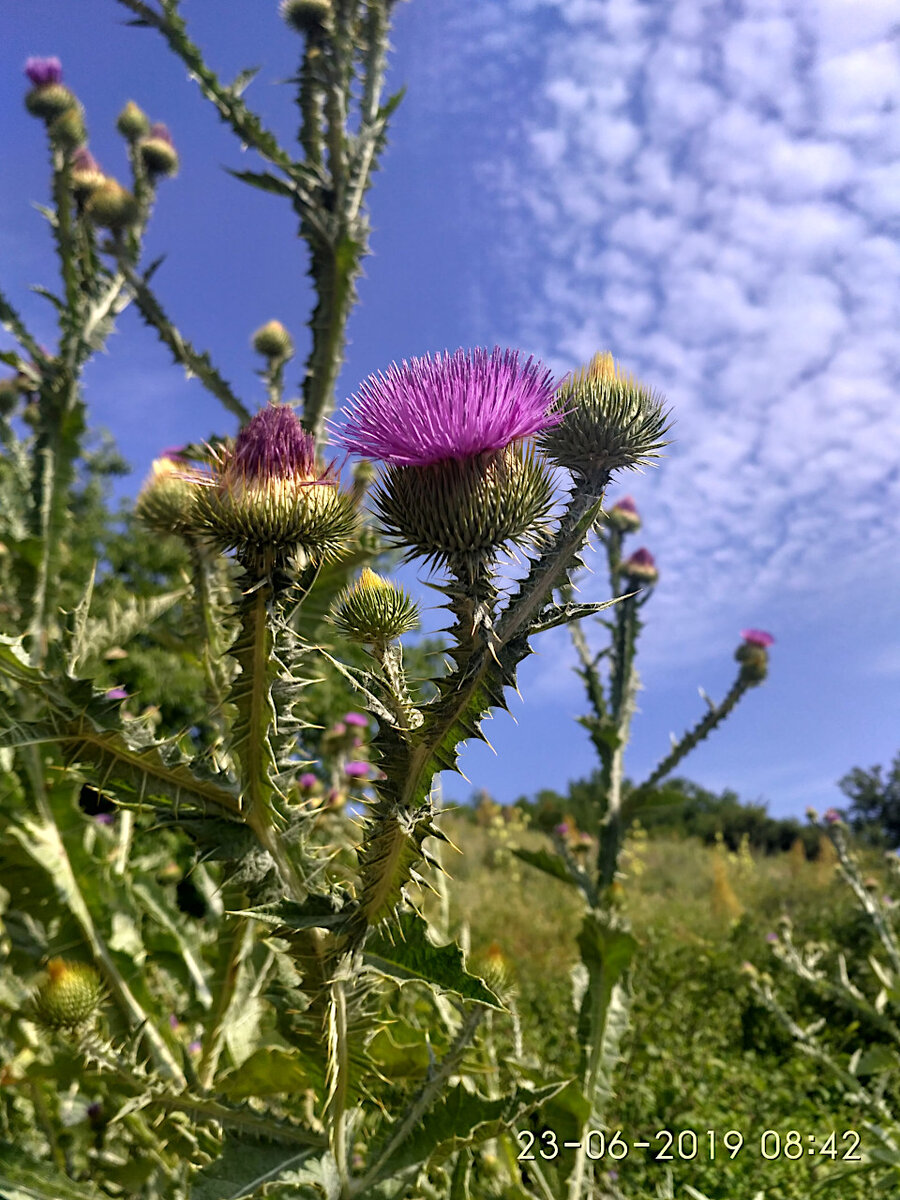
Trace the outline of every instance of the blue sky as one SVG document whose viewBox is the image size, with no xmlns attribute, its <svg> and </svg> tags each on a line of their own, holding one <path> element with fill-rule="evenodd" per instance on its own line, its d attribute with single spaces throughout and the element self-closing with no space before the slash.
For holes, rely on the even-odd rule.
<svg viewBox="0 0 900 1200">
<path fill-rule="evenodd" d="M 609 495 L 634 494 L 661 574 L 641 648 L 642 684 L 627 773 L 639 779 L 702 709 L 698 686 L 719 697 L 730 684 L 739 629 L 756 625 L 776 634 L 770 678 L 684 766 L 684 773 L 714 789 L 730 786 L 781 814 L 841 802 L 836 780 L 851 767 L 889 761 L 898 748 L 900 533 L 900 53 L 894 0 L 503 0 L 481 5 L 415 0 L 396 6 L 390 84 L 409 86 L 369 200 L 374 230 L 340 388 L 343 396 L 391 360 L 456 346 L 504 344 L 541 356 L 560 375 L 605 348 L 666 396 L 675 413 L 674 442 L 659 470 L 625 478 Z M 49 305 L 26 292 L 32 282 L 54 283 L 54 262 L 42 220 L 28 202 L 46 197 L 46 159 L 40 126 L 21 108 L 25 56 L 57 53 L 88 114 L 92 150 L 109 173 L 126 173 L 114 116 L 129 97 L 170 126 L 182 154 L 182 173 L 162 186 L 146 256 L 168 255 L 155 281 L 160 297 L 189 339 L 212 355 L 249 404 L 263 400 L 247 338 L 273 315 L 290 326 L 300 347 L 291 386 L 298 390 L 310 301 L 305 255 L 285 206 L 228 178 L 221 167 L 255 168 L 153 32 L 128 28 L 116 0 L 32 0 L 0 14 L 0 108 L 5 151 L 0 188 L 0 281 L 47 344 L 55 338 Z M 468 778 L 504 800 L 589 773 L 595 762 L 576 717 L 584 708 L 565 631 L 543 635 L 519 679 L 523 700 L 487 726 L 498 756 L 478 745 L 463 755 Z M 112 429 L 135 472 L 123 487 L 133 495 L 158 448 L 233 428 L 230 419 L 196 382 L 186 381 L 131 311 L 85 382 L 93 419 Z M 263 65 L 247 96 L 285 142 L 295 137 L 291 89 L 278 84 L 294 71 L 299 41 L 279 21 L 274 0 L 184 0 L 190 30 L 223 78 Z M 584 599 L 606 598 L 600 572 L 581 585 Z M 470 786 L 450 777 L 446 795 L 463 799 Z"/>
</svg>

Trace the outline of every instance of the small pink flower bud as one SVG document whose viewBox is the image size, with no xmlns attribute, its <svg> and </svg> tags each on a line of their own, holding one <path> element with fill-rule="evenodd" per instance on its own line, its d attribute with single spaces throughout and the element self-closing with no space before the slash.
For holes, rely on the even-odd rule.
<svg viewBox="0 0 900 1200">
<path fill-rule="evenodd" d="M 316 787 L 318 780 L 317 776 L 311 773 L 305 773 L 300 776 L 298 783 L 301 789 L 307 791 L 309 791 Z"/>
<path fill-rule="evenodd" d="M 353 726 L 361 728 L 368 728 L 368 719 L 362 714 L 354 712 L 349 712 L 343 716 L 343 723 L 348 726 Z"/>
<path fill-rule="evenodd" d="M 606 514 L 608 523 L 623 533 L 636 532 L 641 526 L 642 522 L 634 501 L 630 494 L 619 499 Z"/>
<path fill-rule="evenodd" d="M 344 771 L 347 776 L 351 778 L 363 778 L 369 776 L 370 767 L 370 763 L 359 761 L 352 761 L 345 764 Z"/>
<path fill-rule="evenodd" d="M 657 582 L 659 575 L 653 555 L 647 549 L 642 547 L 634 552 L 630 557 L 622 562 L 620 569 L 627 579 L 630 585 L 636 585 L 651 586 Z"/>
<path fill-rule="evenodd" d="M 837 809 L 830 807 L 823 815 L 824 822 L 829 825 L 835 825 L 842 822 L 842 818 L 841 813 Z"/>
<path fill-rule="evenodd" d="M 73 93 L 62 84 L 62 67 L 59 59 L 55 57 L 42 58 L 32 57 L 26 60 L 25 73 L 32 85 L 32 89 L 25 96 L 25 106 L 31 114 L 46 121 L 51 121 L 76 103 Z"/>
<path fill-rule="evenodd" d="M 163 123 L 152 124 L 149 133 L 139 139 L 137 144 L 140 155 L 146 169 L 151 176 L 174 176 L 177 172 L 179 160 L 170 132 Z"/>
</svg>

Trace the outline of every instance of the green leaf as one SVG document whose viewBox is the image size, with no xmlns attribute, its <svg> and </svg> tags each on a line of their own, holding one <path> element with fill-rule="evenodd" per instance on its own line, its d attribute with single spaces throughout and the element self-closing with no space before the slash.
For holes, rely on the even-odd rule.
<svg viewBox="0 0 900 1200">
<path fill-rule="evenodd" d="M 297 1050 L 272 1046 L 258 1048 L 237 1068 L 216 1079 L 216 1090 L 227 1100 L 241 1100 L 249 1097 L 298 1093 L 312 1086 L 310 1077 Z"/>
<path fill-rule="evenodd" d="M 586 980 L 579 1013 L 577 1031 L 584 1053 L 585 1077 L 585 1093 L 591 1105 L 594 1120 L 602 1118 L 604 1108 L 612 1092 L 612 1075 L 619 1056 L 619 1046 L 628 1024 L 630 1007 L 627 994 L 620 981 L 637 949 L 637 943 L 629 932 L 606 923 L 604 917 L 592 912 L 586 915 L 577 939 Z"/>
<path fill-rule="evenodd" d="M 864 1050 L 856 1065 L 855 1075 L 862 1077 L 880 1073 L 889 1070 L 896 1069 L 898 1063 L 896 1051 L 884 1045 L 875 1045 Z"/>
<path fill-rule="evenodd" d="M 253 1140 L 228 1136 L 222 1156 L 198 1173 L 192 1181 L 191 1200 L 240 1200 L 251 1197 L 265 1184 L 277 1181 L 282 1174 L 303 1165 L 314 1152 L 306 1149 L 300 1151 Z"/>
<path fill-rule="evenodd" d="M 461 1084 L 451 1088 L 425 1116 L 410 1136 L 403 1141 L 378 1170 L 378 1179 L 394 1177 L 419 1168 L 424 1164 L 437 1165 L 461 1149 L 493 1138 L 515 1126 L 527 1115 L 540 1107 L 560 1091 L 564 1084 L 555 1082 L 535 1090 L 519 1087 L 512 1094 L 496 1099 L 487 1099 L 469 1091 Z"/>
<path fill-rule="evenodd" d="M 466 972 L 463 951 L 454 942 L 439 946 L 431 939 L 427 922 L 416 913 L 402 913 L 397 924 L 374 932 L 366 943 L 365 960 L 370 967 L 382 974 L 400 981 L 417 981 L 426 983 L 472 1001 L 502 1010 L 504 1006 L 482 980 Z"/>
<path fill-rule="evenodd" d="M 259 66 L 242 70 L 237 76 L 227 90 L 235 97 L 240 97 L 258 74 L 261 68 Z"/>
<path fill-rule="evenodd" d="M 533 850 L 522 848 L 513 848 L 512 853 L 521 860 L 551 876 L 574 887 L 574 882 L 564 861 L 557 855 L 552 854 L 545 849 Z"/>
<path fill-rule="evenodd" d="M 276 934 L 285 933 L 310 928 L 332 928 L 346 922 L 347 914 L 342 912 L 335 898 L 311 892 L 303 902 L 284 899 L 279 901 L 245 910 L 230 910 L 231 915 L 248 917 L 271 926 Z"/>
<path fill-rule="evenodd" d="M 61 1173 L 48 1162 L 35 1160 L 17 1147 L 4 1142 L 0 1146 L 0 1195 L 5 1200 L 103 1200 L 103 1194 L 88 1185 L 76 1183 Z"/>
<path fill-rule="evenodd" d="M 297 193 L 296 187 L 291 183 L 269 173 L 261 173 L 249 171 L 238 171 L 225 167 L 226 172 L 233 177 L 254 187 L 266 192 L 283 196 L 293 199 Z"/>
</svg>

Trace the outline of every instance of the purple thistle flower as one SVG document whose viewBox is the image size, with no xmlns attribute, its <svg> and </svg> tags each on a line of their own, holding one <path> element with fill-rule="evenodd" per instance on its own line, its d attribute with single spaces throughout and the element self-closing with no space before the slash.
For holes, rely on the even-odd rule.
<svg viewBox="0 0 900 1200">
<path fill-rule="evenodd" d="M 122 688 L 113 688 L 106 691 L 106 698 L 112 700 L 123 700 L 128 698 L 128 692 Z"/>
<path fill-rule="evenodd" d="M 310 790 L 314 788 L 318 783 L 318 779 L 316 775 L 311 773 L 305 773 L 300 776 L 298 783 L 301 789 Z"/>
<path fill-rule="evenodd" d="M 640 548 L 633 553 L 623 564 L 623 569 L 627 570 L 630 567 L 651 568 L 655 568 L 655 559 L 649 550 L 645 548 Z"/>
<path fill-rule="evenodd" d="M 92 818 L 96 824 L 107 826 L 113 824 L 115 817 L 115 815 L 111 813 L 98 813 Z"/>
<path fill-rule="evenodd" d="M 267 407 L 256 414 L 239 433 L 233 451 L 227 461 L 226 472 L 229 479 L 237 478 L 244 482 L 267 483 L 279 478 L 300 478 L 313 481 L 317 472 L 314 437 L 303 426 L 291 407 L 280 405 Z"/>
<path fill-rule="evenodd" d="M 767 648 L 773 644 L 775 640 L 772 634 L 765 631 L 754 629 L 741 630 L 740 636 L 748 643 L 762 647 Z"/>
<path fill-rule="evenodd" d="M 84 145 L 76 149 L 71 157 L 71 164 L 73 172 L 94 173 L 101 173 L 101 169 L 97 161 L 91 153 Z"/>
<path fill-rule="evenodd" d="M 620 499 L 613 505 L 613 509 L 637 515 L 637 510 L 635 502 L 632 496 L 626 495 Z"/>
<path fill-rule="evenodd" d="M 823 819 L 826 824 L 833 825 L 841 822 L 842 818 L 841 813 L 835 808 L 831 807 L 824 812 Z"/>
<path fill-rule="evenodd" d="M 466 459 L 505 448 L 509 444 L 559 422 L 561 415 L 548 412 L 555 396 L 551 372 L 532 356 L 520 367 L 517 352 L 496 347 L 492 352 L 479 348 L 404 360 L 402 366 L 392 363 L 386 374 L 370 375 L 349 403 L 345 428 L 336 436 L 350 452 L 396 465 L 423 466 L 450 459 Z"/>
<path fill-rule="evenodd" d="M 167 126 L 163 123 L 153 123 L 147 135 L 148 138 L 155 138 L 166 142 L 170 145 L 173 145 L 173 140 L 170 132 Z"/>
<path fill-rule="evenodd" d="M 344 771 L 347 776 L 353 778 L 362 778 L 368 776 L 370 768 L 370 763 L 359 761 L 350 761 L 345 764 Z"/>
<path fill-rule="evenodd" d="M 348 712 L 342 719 L 344 724 L 348 726 L 355 726 L 360 728 L 364 728 L 368 726 L 368 718 L 362 714 L 354 712 Z"/>
<path fill-rule="evenodd" d="M 39 88 L 54 84 L 59 84 L 62 80 L 62 67 L 60 58 L 53 56 L 48 58 L 34 57 L 29 57 L 26 61 L 24 70 L 26 75 L 33 86 Z"/>
<path fill-rule="evenodd" d="M 169 1025 L 172 1030 L 177 1030 L 180 1023 L 178 1018 L 176 1014 L 170 1012 L 168 1020 Z"/>
<path fill-rule="evenodd" d="M 202 1045 L 201 1041 L 197 1040 L 192 1040 L 188 1045 L 188 1051 L 193 1054 L 199 1053 L 202 1049 Z"/>
<path fill-rule="evenodd" d="M 179 462 L 186 460 L 185 450 L 185 446 L 180 446 L 176 447 L 167 447 L 160 451 L 157 458 Z"/>
<path fill-rule="evenodd" d="M 561 822 L 554 826 L 554 832 L 557 836 L 564 837 L 569 834 L 569 825 L 565 822 Z"/>
<path fill-rule="evenodd" d="M 779 939 L 777 932 L 770 932 L 766 934 L 766 941 L 771 944 L 778 943 Z"/>
</svg>

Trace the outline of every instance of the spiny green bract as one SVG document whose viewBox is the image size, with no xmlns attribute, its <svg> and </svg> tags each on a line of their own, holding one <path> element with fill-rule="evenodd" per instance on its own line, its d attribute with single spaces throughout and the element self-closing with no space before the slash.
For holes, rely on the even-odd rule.
<svg viewBox="0 0 900 1200">
<path fill-rule="evenodd" d="M 87 1023 L 97 1010 L 102 996 L 102 987 L 96 971 L 88 964 L 70 963 L 57 957 L 50 960 L 47 967 L 48 979 L 38 991 L 34 999 L 34 1013 L 40 1023 L 51 1029 L 74 1029 Z"/>
<path fill-rule="evenodd" d="M 614 470 L 648 464 L 667 443 L 664 438 L 669 422 L 661 396 L 620 371 L 609 354 L 597 354 L 587 366 L 566 379 L 557 392 L 556 411 L 564 414 L 562 422 L 542 432 L 537 442 L 551 459 L 583 479 L 604 485 Z"/>
<path fill-rule="evenodd" d="M 335 625 L 348 639 L 365 644 L 387 643 L 418 627 L 419 621 L 418 607 L 405 590 L 378 575 L 369 568 L 364 568 L 358 580 L 346 588 L 336 600 L 331 616 Z"/>
<path fill-rule="evenodd" d="M 492 452 L 469 459 L 448 459 L 423 466 L 389 466 L 375 495 L 374 503 L 385 530 L 408 548 L 406 558 L 421 557 L 438 564 L 482 561 L 509 544 L 523 545 L 541 538 L 554 500 L 554 475 L 543 457 L 535 453 L 533 447 L 517 443 L 497 453 Z"/>
</svg>

